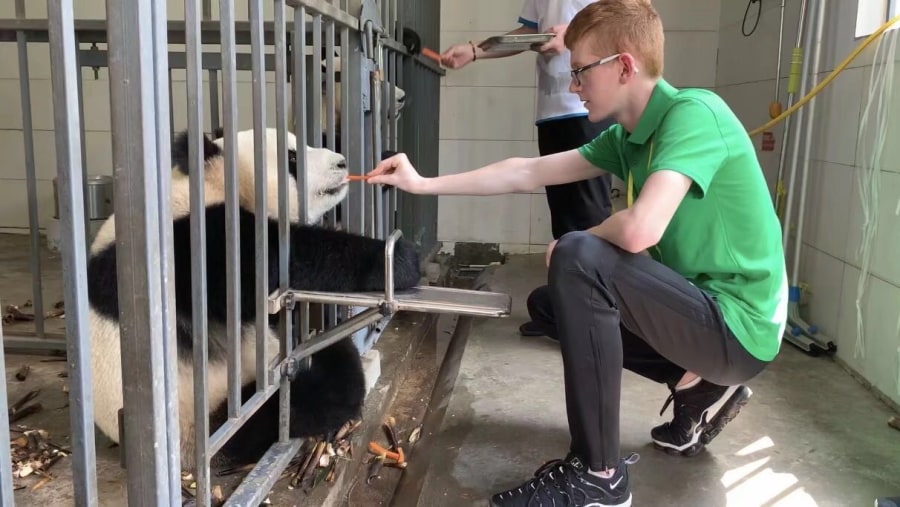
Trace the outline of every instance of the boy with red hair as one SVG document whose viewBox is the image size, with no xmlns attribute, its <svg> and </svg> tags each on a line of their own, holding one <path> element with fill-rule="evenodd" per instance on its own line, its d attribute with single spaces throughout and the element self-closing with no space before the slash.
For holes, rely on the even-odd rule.
<svg viewBox="0 0 900 507">
<path fill-rule="evenodd" d="M 620 454 L 619 413 L 623 367 L 668 386 L 671 393 L 662 410 L 673 402 L 674 419 L 650 430 L 654 444 L 670 452 L 691 456 L 700 451 L 735 417 L 752 393 L 744 384 L 761 372 L 778 353 L 786 322 L 788 293 L 780 226 L 753 146 L 740 121 L 720 97 L 704 89 L 676 89 L 662 78 L 664 40 L 662 22 L 649 0 L 599 0 L 580 11 L 568 26 L 564 42 L 571 51 L 571 90 L 581 97 L 592 120 L 611 116 L 618 123 L 581 148 L 536 158 L 510 158 L 473 171 L 427 179 L 420 176 L 402 153 L 378 164 L 368 182 L 394 185 L 410 193 L 488 195 L 527 191 L 540 186 L 582 180 L 606 171 L 622 178 L 635 197 L 632 205 L 588 230 L 566 234 L 548 247 L 549 280 L 538 305 L 529 300 L 530 317 L 560 341 L 571 443 L 567 457 L 548 462 L 525 484 L 492 496 L 492 505 L 628 506 L 632 503 L 627 467 L 638 459 L 635 453 L 623 459 Z"/>
</svg>

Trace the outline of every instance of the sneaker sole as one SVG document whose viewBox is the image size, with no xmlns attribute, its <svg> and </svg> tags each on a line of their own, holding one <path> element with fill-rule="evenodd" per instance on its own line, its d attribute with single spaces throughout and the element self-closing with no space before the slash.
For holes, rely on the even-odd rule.
<svg viewBox="0 0 900 507">
<path fill-rule="evenodd" d="M 627 498 L 623 502 L 615 504 L 608 504 L 596 502 L 588 503 L 583 505 L 582 507 L 631 507 L 632 503 L 632 495 L 633 494 L 629 493 Z M 486 507 L 498 507 L 498 504 L 496 504 L 489 498 L 486 503 Z"/>
<path fill-rule="evenodd" d="M 703 428 L 699 433 L 694 435 L 693 441 L 679 447 L 654 440 L 654 446 L 658 449 L 662 450 L 669 454 L 687 457 L 693 457 L 701 451 L 721 432 L 724 427 L 736 417 L 752 395 L 752 390 L 745 386 L 734 386 L 732 394 L 728 398 L 722 397 L 726 400 L 718 408 L 714 405 L 710 410 L 716 409 L 715 415 Z"/>
</svg>

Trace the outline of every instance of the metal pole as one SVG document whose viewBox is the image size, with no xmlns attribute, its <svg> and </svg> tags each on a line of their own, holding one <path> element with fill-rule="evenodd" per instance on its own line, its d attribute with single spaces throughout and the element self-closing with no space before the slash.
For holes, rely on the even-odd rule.
<svg viewBox="0 0 900 507">
<path fill-rule="evenodd" d="M 241 404 L 241 346 L 240 342 L 241 310 L 240 292 L 241 288 L 240 269 L 241 265 L 239 243 L 240 234 L 236 166 L 237 93 L 236 74 L 235 21 L 234 0 L 220 0 L 220 23 L 222 38 L 223 106 L 225 161 L 225 196 L 227 260 L 226 281 L 228 360 L 228 418 L 239 417 Z"/>
<path fill-rule="evenodd" d="M 290 289 L 289 269 L 290 265 L 290 213 L 288 192 L 294 190 L 289 183 L 287 133 L 287 43 L 285 9 L 284 0 L 275 0 L 274 11 L 274 27 L 276 126 L 278 175 L 279 239 L 279 288 L 283 293 Z M 290 379 L 282 378 L 280 382 L 279 399 L 280 410 L 278 441 L 283 443 L 289 441 L 290 407 Z M 280 316 L 280 352 L 283 358 L 290 354 L 293 345 L 291 324 L 293 316 L 290 309 L 282 309 Z M 302 146 L 296 146 L 297 152 L 296 157 L 305 156 L 305 151 Z M 302 25 L 294 29 L 303 31 Z M 299 200 L 306 206 L 306 199 Z"/>
<path fill-rule="evenodd" d="M 61 232 L 66 330 L 68 341 L 67 353 L 69 376 L 70 426 L 72 438 L 72 463 L 75 502 L 79 505 L 97 505 L 96 470 L 90 345 L 88 328 L 87 253 L 85 232 L 84 197 L 80 184 L 84 176 L 81 151 L 81 133 L 78 109 L 77 85 L 69 77 L 78 73 L 72 3 L 48 0 L 48 24 L 56 149 Z"/>
<path fill-rule="evenodd" d="M 17 31 L 18 66 L 19 71 L 20 96 L 22 112 L 28 206 L 30 245 L 30 267 L 32 279 L 32 297 L 34 313 L 35 333 L 39 339 L 45 338 L 42 281 L 42 268 L 40 258 L 41 245 L 40 240 L 37 188 L 37 181 L 35 163 L 33 129 L 30 88 L 30 78 L 26 38 L 25 31 Z M 16 0 L 15 6 L 17 20 L 26 18 L 24 0 Z"/>
<path fill-rule="evenodd" d="M 209 470 L 209 411 L 207 374 L 208 364 L 206 241 L 206 228 L 204 202 L 204 175 L 203 104 L 200 32 L 200 0 L 185 0 L 185 36 L 188 138 L 190 193 L 191 292 L 192 311 L 193 367 L 194 440 L 196 488 L 195 498 L 200 507 L 211 506 L 211 492 Z"/>
<path fill-rule="evenodd" d="M 0 507 L 12 507 L 14 504 L 10 447 L 7 443 L 10 441 L 9 424 L 8 416 L 0 416 L 0 441 L 4 445 L 0 445 Z M 2 324 L 0 324 L 0 407 L 4 408 L 9 407 L 7 398 L 4 347 Z"/>
<path fill-rule="evenodd" d="M 265 92 L 266 84 L 263 54 L 264 49 L 263 28 L 263 14 L 262 0 L 251 0 L 250 5 L 250 25 L 251 31 L 252 87 L 254 139 L 255 189 L 256 208 L 255 213 L 255 239 L 256 313 L 256 383 L 257 391 L 267 388 L 269 384 L 267 370 L 267 343 L 268 317 L 266 303 L 269 294 L 268 281 L 268 241 L 267 234 L 268 226 L 266 193 L 267 189 L 266 147 Z"/>
<path fill-rule="evenodd" d="M 132 0 L 127 2 L 107 2 L 113 164 L 115 179 L 116 248 L 122 349 L 123 375 L 123 391 L 125 418 L 125 450 L 129 505 L 172 505 L 174 500 L 180 503 L 180 468 L 171 470 L 178 454 L 177 398 L 174 373 L 175 341 L 171 283 L 164 279 L 173 274 L 172 237 L 164 231 L 172 226 L 166 220 L 169 206 L 168 169 L 171 165 L 168 136 L 164 129 L 167 125 L 167 61 L 165 21 L 166 4 L 149 0 Z"/>
</svg>

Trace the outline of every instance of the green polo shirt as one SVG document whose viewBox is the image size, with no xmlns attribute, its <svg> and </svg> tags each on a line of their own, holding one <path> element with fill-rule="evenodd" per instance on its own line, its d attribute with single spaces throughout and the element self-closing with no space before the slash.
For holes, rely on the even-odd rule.
<svg viewBox="0 0 900 507">
<path fill-rule="evenodd" d="M 769 361 L 777 355 L 786 321 L 788 294 L 781 228 L 752 143 L 743 125 L 720 97 L 705 89 L 677 89 L 660 78 L 634 131 L 629 133 L 618 123 L 578 150 L 594 165 L 627 181 L 629 173 L 633 178 L 635 200 L 650 173 L 660 170 L 673 170 L 688 176 L 694 182 L 657 245 L 649 250 L 653 258 L 677 272 L 717 300 L 729 328 L 748 351 L 760 360 Z"/>
</svg>

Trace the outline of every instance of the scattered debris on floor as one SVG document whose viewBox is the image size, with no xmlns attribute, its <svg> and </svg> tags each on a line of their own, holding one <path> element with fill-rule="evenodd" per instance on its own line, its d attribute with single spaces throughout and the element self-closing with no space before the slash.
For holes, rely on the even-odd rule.
<svg viewBox="0 0 900 507">
<path fill-rule="evenodd" d="M 32 390 L 21 397 L 8 408 L 8 413 L 9 423 L 12 424 L 32 414 L 43 410 L 43 405 L 39 402 L 31 404 L 26 406 L 27 403 L 35 398 L 39 395 L 40 391 L 39 389 L 35 390 Z"/>
<path fill-rule="evenodd" d="M 22 435 L 9 442 L 10 447 L 12 466 L 12 473 L 14 481 L 30 477 L 39 478 L 32 483 L 31 491 L 38 490 L 54 478 L 48 471 L 61 459 L 69 455 L 70 450 L 53 443 L 50 439 L 47 431 L 39 429 L 21 429 L 11 428 L 11 433 L 18 433 Z M 28 487 L 16 481 L 13 486 L 16 490 Z"/>
<path fill-rule="evenodd" d="M 309 440 L 308 444 L 298 455 L 298 459 L 289 466 L 286 472 L 291 477 L 288 489 L 301 489 L 310 492 L 323 481 L 331 483 L 335 479 L 339 462 L 351 460 L 353 456 L 350 438 L 354 431 L 359 428 L 362 422 L 361 420 L 352 420 L 346 422 L 334 436 L 333 440 Z"/>
<path fill-rule="evenodd" d="M 8 325 L 17 322 L 30 322 L 35 320 L 34 313 L 26 313 L 22 311 L 18 305 L 9 304 L 5 307 L 2 320 L 4 324 Z M 64 318 L 65 314 L 64 305 L 64 301 L 59 301 L 53 305 L 53 309 L 44 313 L 44 318 Z M 29 300 L 20 306 L 23 308 L 30 308 L 33 306 L 31 301 Z"/>
<path fill-rule="evenodd" d="M 397 436 L 396 420 L 392 415 L 385 420 L 383 425 L 390 447 L 389 449 L 382 446 L 376 441 L 370 441 L 368 447 L 369 452 L 374 456 L 369 463 L 369 472 L 367 478 L 367 483 L 370 484 L 375 480 L 380 478 L 382 469 L 385 466 L 402 469 L 407 468 L 407 463 L 403 449 Z M 414 434 L 416 441 L 421 430 L 421 425 L 410 434 L 409 440 L 410 444 L 414 442 L 413 438 Z"/>
</svg>

